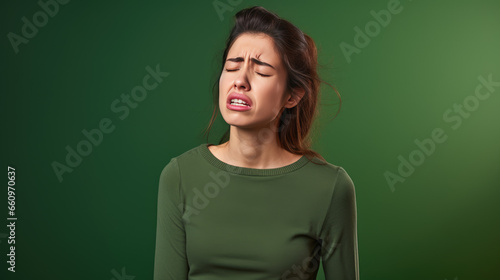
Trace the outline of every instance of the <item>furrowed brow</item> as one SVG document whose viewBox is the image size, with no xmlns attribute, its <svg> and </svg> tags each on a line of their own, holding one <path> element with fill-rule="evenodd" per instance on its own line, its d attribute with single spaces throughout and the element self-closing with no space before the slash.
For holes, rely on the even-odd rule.
<svg viewBox="0 0 500 280">
<path fill-rule="evenodd" d="M 265 62 L 259 60 L 255 58 L 251 58 L 251 59 L 255 64 L 263 66 L 267 66 L 272 68 L 276 70 L 272 65 Z M 241 57 L 237 57 L 235 58 L 228 58 L 227 61 L 238 62 L 242 62 L 245 60 Z"/>
</svg>

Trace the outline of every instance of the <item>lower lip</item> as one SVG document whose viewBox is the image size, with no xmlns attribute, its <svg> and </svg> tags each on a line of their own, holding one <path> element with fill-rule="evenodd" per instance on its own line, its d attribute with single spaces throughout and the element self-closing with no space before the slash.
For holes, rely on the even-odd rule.
<svg viewBox="0 0 500 280">
<path fill-rule="evenodd" d="M 251 107 L 249 106 L 244 106 L 232 105 L 228 103 L 227 104 L 227 108 L 231 110 L 240 111 L 246 111 L 251 109 Z"/>
</svg>

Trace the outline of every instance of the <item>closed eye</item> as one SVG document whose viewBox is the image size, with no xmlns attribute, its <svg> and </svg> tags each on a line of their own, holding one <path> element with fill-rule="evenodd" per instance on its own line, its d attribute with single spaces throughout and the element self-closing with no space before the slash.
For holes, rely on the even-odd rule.
<svg viewBox="0 0 500 280">
<path fill-rule="evenodd" d="M 267 75 L 256 72 L 258 75 L 265 77 L 268 77 L 272 75 Z M 226 71 L 231 72 L 233 72 L 240 69 L 226 69 Z"/>
</svg>

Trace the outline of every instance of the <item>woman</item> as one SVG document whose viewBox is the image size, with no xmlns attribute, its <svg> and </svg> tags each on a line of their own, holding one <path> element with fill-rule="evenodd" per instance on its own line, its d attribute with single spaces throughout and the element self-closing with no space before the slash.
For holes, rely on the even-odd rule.
<svg viewBox="0 0 500 280">
<path fill-rule="evenodd" d="M 316 48 L 312 39 L 290 23 L 261 7 L 251 7 L 238 12 L 224 52 L 217 100 L 221 114 L 230 127 L 228 141 L 214 145 L 205 143 L 171 159 L 160 174 L 154 276 L 155 280 L 178 280 L 315 279 L 321 262 L 327 280 L 359 279 L 358 266 L 355 189 L 352 180 L 342 167 L 329 163 L 309 148 L 308 134 L 315 115 L 320 81 L 316 71 Z"/>
</svg>

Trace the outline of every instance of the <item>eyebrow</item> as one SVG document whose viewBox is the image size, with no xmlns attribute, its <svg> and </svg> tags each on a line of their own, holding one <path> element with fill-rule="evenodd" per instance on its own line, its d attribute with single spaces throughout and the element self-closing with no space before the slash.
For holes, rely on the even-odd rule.
<svg viewBox="0 0 500 280">
<path fill-rule="evenodd" d="M 273 66 L 269 64 L 259 60 L 255 58 L 251 58 L 251 59 L 254 63 L 258 65 L 267 66 L 272 68 L 276 70 Z M 238 57 L 234 58 L 230 58 L 225 61 L 239 62 L 243 62 L 245 60 L 241 57 Z"/>
</svg>

